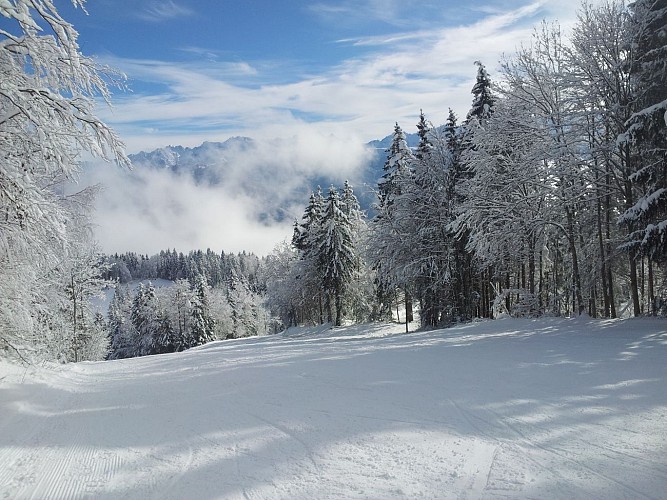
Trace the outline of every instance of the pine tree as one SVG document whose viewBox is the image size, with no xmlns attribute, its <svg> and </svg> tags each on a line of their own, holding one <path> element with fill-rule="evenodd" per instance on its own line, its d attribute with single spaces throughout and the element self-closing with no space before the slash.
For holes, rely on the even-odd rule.
<svg viewBox="0 0 667 500">
<path fill-rule="evenodd" d="M 182 351 L 190 346 L 190 322 L 192 302 L 192 293 L 190 283 L 184 279 L 178 279 L 171 289 L 170 306 L 169 311 L 171 315 L 170 323 L 174 333 L 174 347 L 175 351 Z"/>
<path fill-rule="evenodd" d="M 429 138 L 430 127 L 426 120 L 425 116 L 422 110 L 420 110 L 420 114 L 419 121 L 417 125 L 419 141 L 415 154 L 416 160 L 425 160 L 430 153 L 433 146 L 431 141 Z"/>
<path fill-rule="evenodd" d="M 306 317 L 324 324 L 324 299 L 322 295 L 322 267 L 319 252 L 319 240 L 321 233 L 321 226 L 325 203 L 319 186 L 317 191 L 311 195 L 300 225 L 295 225 L 295 230 L 292 242 L 293 247 L 298 250 L 300 258 L 295 270 L 301 293 L 301 298 L 298 305 L 303 321 Z"/>
<path fill-rule="evenodd" d="M 156 354 L 177 352 L 179 345 L 179 337 L 174 329 L 169 316 L 166 311 L 163 309 L 159 311 L 157 319 L 157 329 L 154 336 L 155 340 L 154 351 Z"/>
<path fill-rule="evenodd" d="M 343 311 L 343 297 L 353 278 L 358 268 L 358 260 L 354 246 L 354 236 L 352 223 L 346 214 L 337 189 L 331 186 L 322 218 L 321 232 L 319 237 L 318 260 L 321 267 L 322 283 L 325 295 L 328 319 L 338 326 L 342 325 Z"/>
<path fill-rule="evenodd" d="M 142 356 L 158 353 L 158 338 L 160 330 L 160 314 L 159 305 L 153 284 L 150 281 L 146 287 L 142 282 L 139 286 L 132 304 L 131 321 L 137 334 L 136 350 L 132 356 Z"/>
<path fill-rule="evenodd" d="M 355 233 L 358 233 L 358 227 L 361 223 L 363 219 L 363 213 L 359 202 L 355 194 L 352 186 L 348 180 L 345 180 L 343 188 L 343 195 L 341 201 L 341 206 L 343 211 L 355 229 Z"/>
<path fill-rule="evenodd" d="M 392 304 L 397 297 L 397 287 L 405 287 L 405 283 L 399 276 L 399 266 L 395 256 L 402 248 L 403 242 L 398 232 L 398 228 L 402 225 L 398 220 L 396 201 L 400 199 L 409 182 L 412 182 L 412 164 L 415 158 L 407 143 L 405 134 L 400 126 L 396 122 L 390 147 L 386 151 L 387 157 L 383 167 L 384 173 L 378 184 L 378 202 L 375 206 L 376 215 L 370 222 L 372 236 L 369 242 L 370 264 L 375 273 L 376 298 L 378 305 L 376 316 L 380 319 L 386 319 L 391 318 Z"/>
<path fill-rule="evenodd" d="M 469 178 L 472 174 L 466 166 L 461 157 L 464 148 L 463 141 L 463 128 L 457 124 L 458 119 L 454 111 L 449 107 L 448 117 L 444 129 L 444 133 L 446 144 L 446 148 L 449 154 L 448 171 L 448 188 L 451 193 L 449 197 L 454 203 L 457 197 L 461 197 L 461 193 L 457 193 L 456 187 L 463 178 Z"/>
<path fill-rule="evenodd" d="M 292 241 L 293 246 L 303 253 L 304 259 L 307 259 L 313 249 L 313 240 L 319 229 L 318 224 L 320 223 L 324 207 L 324 200 L 322 196 L 321 189 L 318 185 L 318 190 L 310 195 L 309 202 L 302 218 L 301 224 L 295 223 L 294 233 Z"/>
<path fill-rule="evenodd" d="M 634 113 L 627 123 L 627 130 L 623 138 L 639 150 L 630 180 L 639 192 L 638 201 L 623 214 L 621 221 L 634 229 L 629 238 L 631 248 L 637 248 L 656 261 L 667 262 L 667 2 L 663 0 L 637 0 L 631 6 L 631 44 L 635 51 L 630 73 L 633 92 L 632 99 Z"/>
<path fill-rule="evenodd" d="M 108 327 L 111 340 L 111 351 L 109 355 L 109 359 L 120 359 L 134 356 L 135 348 L 134 346 L 137 336 L 136 332 L 131 321 L 132 300 L 129 293 L 127 286 L 118 285 L 115 290 L 108 312 Z"/>
<path fill-rule="evenodd" d="M 384 164 L 383 169 L 384 173 L 378 183 L 378 195 L 379 201 L 378 212 L 384 216 L 389 216 L 390 207 L 393 203 L 396 196 L 400 194 L 402 182 L 407 178 L 411 163 L 414 157 L 407 143 L 405 134 L 397 122 L 394 128 L 391 146 L 386 150 L 387 158 Z"/>
<path fill-rule="evenodd" d="M 467 116 L 467 122 L 474 120 L 481 124 L 488 120 L 492 114 L 496 99 L 495 95 L 493 94 L 491 81 L 484 65 L 479 61 L 475 61 L 475 65 L 477 65 L 478 69 L 476 78 L 476 82 L 471 91 L 474 97 L 471 108 Z"/>
<path fill-rule="evenodd" d="M 416 296 L 420 303 L 420 316 L 423 326 L 433 327 L 439 325 L 443 319 L 447 301 L 445 297 L 449 272 L 447 262 L 449 255 L 447 220 L 444 212 L 449 204 L 445 201 L 447 170 L 449 156 L 439 131 L 428 125 L 422 111 L 417 127 L 420 140 L 412 166 L 411 175 L 399 200 L 399 217 L 405 229 L 403 244 L 408 246 L 404 254 L 411 256 L 404 261 L 404 269 L 409 269 L 410 281 L 415 289 Z"/>
<path fill-rule="evenodd" d="M 198 346 L 214 340 L 214 328 L 215 324 L 210 312 L 210 307 L 208 295 L 209 291 L 209 287 L 204 276 L 200 275 L 197 279 L 194 288 L 190 321 L 191 331 L 191 341 L 190 346 Z"/>
<path fill-rule="evenodd" d="M 443 161 L 446 172 L 445 201 L 447 205 L 445 209 L 445 214 L 451 253 L 451 295 L 455 305 L 453 312 L 456 320 L 470 320 L 475 314 L 486 315 L 484 310 L 476 310 L 477 305 L 473 294 L 478 299 L 481 291 L 473 292 L 473 285 L 476 270 L 473 265 L 472 252 L 468 251 L 469 234 L 467 230 L 455 231 L 453 224 L 459 211 L 465 200 L 465 191 L 462 185 L 472 178 L 473 172 L 463 160 L 462 155 L 464 149 L 463 134 L 463 128 L 457 124 L 457 116 L 450 107 L 444 130 L 445 153 Z"/>
</svg>

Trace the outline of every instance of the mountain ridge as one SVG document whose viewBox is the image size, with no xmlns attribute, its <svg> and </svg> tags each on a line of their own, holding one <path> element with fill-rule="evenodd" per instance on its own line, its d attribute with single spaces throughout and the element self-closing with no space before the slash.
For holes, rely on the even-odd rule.
<svg viewBox="0 0 667 500">
<path fill-rule="evenodd" d="M 204 141 L 200 145 L 192 147 L 177 145 L 168 145 L 149 151 L 142 151 L 128 156 L 134 167 L 169 171 L 176 174 L 189 174 L 197 183 L 218 184 L 224 181 L 226 167 L 240 155 L 252 154 L 259 144 L 255 139 L 245 136 L 233 136 L 223 141 Z M 393 133 L 383 138 L 370 141 L 363 145 L 371 152 L 370 159 L 364 163 L 353 184 L 363 192 L 357 193 L 364 208 L 368 209 L 375 200 L 372 192 L 383 173 L 383 166 L 386 159 L 386 150 L 390 147 Z M 310 189 L 314 190 L 319 186 L 334 185 L 340 181 L 324 174 L 307 179 Z M 405 135 L 409 147 L 415 147 L 419 141 L 418 133 Z"/>
</svg>

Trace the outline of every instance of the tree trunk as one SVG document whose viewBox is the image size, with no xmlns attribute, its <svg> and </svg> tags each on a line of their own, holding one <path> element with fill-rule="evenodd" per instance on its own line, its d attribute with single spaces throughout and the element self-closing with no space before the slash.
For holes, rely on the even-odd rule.
<svg viewBox="0 0 667 500">
<path fill-rule="evenodd" d="M 561 315 L 560 287 L 560 276 L 559 272 L 560 260 L 560 252 L 559 243 L 557 240 L 555 244 L 554 275 L 554 284 L 552 292 L 553 300 L 553 310 L 555 314 L 559 316 Z"/>
<path fill-rule="evenodd" d="M 338 290 L 336 290 L 335 295 L 335 305 L 336 313 L 335 326 L 342 326 L 342 301 L 341 292 Z"/>
<path fill-rule="evenodd" d="M 637 267 L 635 255 L 635 251 L 631 251 L 629 255 L 630 271 L 630 289 L 633 307 L 633 313 L 635 317 L 641 316 L 641 310 L 639 297 L 638 284 Z"/>
<path fill-rule="evenodd" d="M 77 297 L 75 289 L 75 285 L 74 276 L 72 276 L 71 279 L 72 294 L 73 306 L 73 338 L 74 360 L 76 362 L 78 362 L 78 355 L 77 322 Z"/>
<path fill-rule="evenodd" d="M 332 305 L 331 294 L 327 291 L 325 303 L 327 315 L 327 322 L 329 323 L 333 323 L 333 316 Z"/>
<path fill-rule="evenodd" d="M 405 295 L 405 307 L 406 311 L 405 315 L 406 317 L 405 322 L 406 334 L 409 330 L 409 323 L 413 321 L 414 317 L 413 316 L 413 308 L 412 299 L 409 293 L 406 290 Z"/>
<path fill-rule="evenodd" d="M 601 282 L 603 295 L 604 311 L 604 316 L 609 319 L 610 316 L 610 304 L 607 278 L 605 245 L 602 228 L 603 223 L 602 218 L 602 202 L 601 197 L 598 197 L 597 206 L 597 232 L 600 256 L 600 264 Z"/>
<path fill-rule="evenodd" d="M 319 322 L 320 324 L 324 324 L 324 310 L 322 297 L 322 293 L 320 291 L 318 294 L 319 315 Z"/>
<path fill-rule="evenodd" d="M 529 290 L 531 294 L 535 294 L 535 279 L 536 271 L 535 254 L 535 250 L 536 244 L 535 237 L 531 235 L 529 241 L 528 281 Z"/>
<path fill-rule="evenodd" d="M 508 270 L 506 273 L 506 278 L 505 287 L 508 291 L 511 287 L 511 280 L 510 273 Z M 506 309 L 508 313 L 509 313 L 511 305 L 511 299 L 509 293 L 506 296 L 505 301 Z"/>
<path fill-rule="evenodd" d="M 630 290 L 633 306 L 633 312 L 635 317 L 639 316 L 641 312 L 639 297 L 636 258 L 636 253 L 632 249 L 629 253 L 630 269 Z M 625 205 L 626 210 L 630 209 L 633 205 L 633 185 L 628 176 L 626 176 L 623 188 L 624 191 Z M 627 172 L 631 173 L 631 156 L 629 142 L 625 146 L 625 163 Z M 630 223 L 628 227 L 628 236 L 634 231 L 634 224 Z"/>
<path fill-rule="evenodd" d="M 611 255 L 610 240 L 611 242 L 611 195 L 608 190 L 607 194 L 605 197 L 605 233 L 606 237 L 605 248 L 606 252 L 605 253 L 608 259 Z M 616 311 L 612 267 L 609 259 L 606 263 L 607 280 L 609 305 L 609 314 L 611 318 L 617 318 L 617 313 Z M 607 164 L 606 180 L 605 181 L 607 186 L 609 186 L 611 181 L 609 167 Z"/>
<path fill-rule="evenodd" d="M 573 306 L 575 314 L 580 315 L 584 312 L 585 308 L 581 292 L 581 281 L 580 277 L 574 229 L 574 217 L 570 207 L 566 208 L 566 212 L 568 227 L 568 233 L 567 237 L 572 261 L 572 281 L 574 300 Z"/>
<path fill-rule="evenodd" d="M 544 283 L 545 279 L 543 267 L 543 258 L 542 251 L 540 251 L 539 258 L 539 271 L 538 300 L 538 304 L 540 311 L 541 315 L 545 309 L 544 307 L 545 303 L 544 298 Z"/>
<path fill-rule="evenodd" d="M 656 306 L 654 292 L 654 286 L 653 265 L 652 261 L 649 257 L 648 264 L 648 294 L 649 308 L 649 312 L 652 316 L 656 316 L 657 311 L 656 310 Z"/>
</svg>

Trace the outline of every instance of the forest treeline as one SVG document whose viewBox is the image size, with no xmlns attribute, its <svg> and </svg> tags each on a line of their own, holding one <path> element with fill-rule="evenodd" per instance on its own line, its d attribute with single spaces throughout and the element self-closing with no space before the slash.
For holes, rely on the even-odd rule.
<svg viewBox="0 0 667 500">
<path fill-rule="evenodd" d="M 185 254 L 174 249 L 164 251 L 152 256 L 129 252 L 106 257 L 103 278 L 114 291 L 106 318 L 98 318 L 101 327 L 107 331 L 109 340 L 108 359 L 115 359 L 180 351 L 213 340 L 244 337 L 277 332 L 279 326 L 271 318 L 264 301 L 265 285 L 261 276 L 260 259 L 255 255 L 244 252 L 237 254 L 198 250 Z M 167 286 L 154 286 L 157 280 L 167 281 Z"/>
</svg>

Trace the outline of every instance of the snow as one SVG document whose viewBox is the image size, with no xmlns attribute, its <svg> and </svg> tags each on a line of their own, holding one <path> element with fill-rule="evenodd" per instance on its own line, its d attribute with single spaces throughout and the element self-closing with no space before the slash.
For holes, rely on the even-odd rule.
<svg viewBox="0 0 667 500">
<path fill-rule="evenodd" d="M 647 318 L 628 320 L 557 319 L 485 321 L 434 332 L 402 334 L 404 325 L 372 325 L 327 329 L 291 329 L 283 335 L 211 343 L 182 353 L 114 361 L 24 369 L 0 363 L 0 497 L 52 499 L 77 498 L 247 498 L 664 498 L 667 486 L 667 321 Z"/>
</svg>

